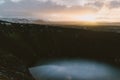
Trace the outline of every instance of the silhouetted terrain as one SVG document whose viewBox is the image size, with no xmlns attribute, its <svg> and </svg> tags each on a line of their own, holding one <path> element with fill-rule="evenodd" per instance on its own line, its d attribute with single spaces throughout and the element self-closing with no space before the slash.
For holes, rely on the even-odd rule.
<svg viewBox="0 0 120 80">
<path fill-rule="evenodd" d="M 106 59 L 115 59 L 116 57 L 119 58 L 120 54 L 120 35 L 119 33 L 94 31 L 80 29 L 66 28 L 61 27 L 57 26 L 52 27 L 54 26 L 41 25 L 23 24 L 10 24 L 12 25 L 1 24 L 0 27 L 0 49 L 7 52 L 12 53 L 30 62 L 30 63 L 27 64 L 32 64 L 32 61 L 34 64 L 34 60 L 35 61 L 42 58 L 67 58 L 65 57 L 72 58 L 76 57 L 81 58 L 93 58 L 99 59 L 97 58 Z M 29 61 L 30 59 L 31 61 L 31 62 Z"/>
<path fill-rule="evenodd" d="M 120 34 L 118 33 L 111 32 L 97 31 L 86 30 L 82 29 L 66 28 L 57 26 L 53 26 L 29 24 L 18 24 L 8 23 L 0 21 L 0 48 L 1 56 L 4 51 L 4 54 L 9 54 L 9 53 L 17 57 L 22 60 L 27 67 L 33 66 L 39 61 L 50 59 L 62 59 L 60 58 L 69 59 L 74 58 L 91 59 L 106 62 L 114 65 L 115 66 L 120 66 Z"/>
</svg>

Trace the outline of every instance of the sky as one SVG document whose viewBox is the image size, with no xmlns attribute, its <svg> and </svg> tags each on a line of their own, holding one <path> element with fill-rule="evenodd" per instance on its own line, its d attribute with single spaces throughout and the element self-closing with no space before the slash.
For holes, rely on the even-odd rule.
<svg viewBox="0 0 120 80">
<path fill-rule="evenodd" d="M 31 18 L 40 19 L 48 21 L 101 21 L 116 22 L 120 22 L 120 14 L 119 16 L 120 10 L 120 0 L 0 0 L 0 17 L 15 18 L 15 17 L 20 18 Z"/>
</svg>

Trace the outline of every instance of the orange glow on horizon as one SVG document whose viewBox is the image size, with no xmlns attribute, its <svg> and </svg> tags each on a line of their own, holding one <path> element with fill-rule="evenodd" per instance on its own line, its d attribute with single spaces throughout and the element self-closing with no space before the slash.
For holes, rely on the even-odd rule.
<svg viewBox="0 0 120 80">
<path fill-rule="evenodd" d="M 73 19 L 77 21 L 90 22 L 97 22 L 97 19 L 95 15 L 93 14 L 84 14 L 86 15 L 76 16 L 72 17 L 75 18 Z"/>
</svg>

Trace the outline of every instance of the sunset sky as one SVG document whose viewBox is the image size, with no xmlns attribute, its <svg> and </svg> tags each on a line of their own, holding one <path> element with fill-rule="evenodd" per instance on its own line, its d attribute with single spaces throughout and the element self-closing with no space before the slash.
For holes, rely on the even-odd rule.
<svg viewBox="0 0 120 80">
<path fill-rule="evenodd" d="M 120 0 L 0 0 L 0 17 L 8 17 L 13 18 L 17 17 L 17 18 L 21 17 L 28 18 L 34 18 L 41 19 L 49 21 L 98 21 L 115 22 L 120 22 Z"/>
</svg>

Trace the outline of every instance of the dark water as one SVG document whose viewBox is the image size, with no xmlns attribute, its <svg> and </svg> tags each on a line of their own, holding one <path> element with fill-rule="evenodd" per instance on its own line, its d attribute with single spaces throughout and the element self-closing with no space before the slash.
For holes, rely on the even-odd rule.
<svg viewBox="0 0 120 80">
<path fill-rule="evenodd" d="M 55 62 L 53 61 L 46 64 L 41 65 L 39 66 L 33 67 L 29 69 L 31 73 L 36 80 L 120 80 L 120 71 L 119 69 L 112 66 L 111 65 L 99 62 L 92 61 L 86 60 L 61 60 L 59 61 L 55 61 Z"/>
</svg>

